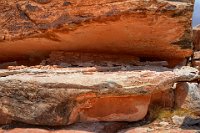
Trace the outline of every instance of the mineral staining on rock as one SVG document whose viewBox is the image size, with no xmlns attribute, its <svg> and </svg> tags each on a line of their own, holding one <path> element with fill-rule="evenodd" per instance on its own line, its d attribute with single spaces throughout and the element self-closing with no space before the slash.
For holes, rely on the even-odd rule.
<svg viewBox="0 0 200 133">
<path fill-rule="evenodd" d="M 151 58 L 154 60 L 163 60 L 168 61 L 171 66 L 177 65 L 192 54 L 191 47 L 191 19 L 193 7 L 193 1 L 189 0 L 182 2 L 164 0 L 155 2 L 148 0 L 143 1 L 139 0 L 129 0 L 123 1 L 117 0 L 96 0 L 92 1 L 88 0 L 84 1 L 68 0 L 70 1 L 58 0 L 34 0 L 30 1 L 23 0 L 12 2 L 5 0 L 0 3 L 0 9 L 2 10 L 0 24 L 0 35 L 1 39 L 0 46 L 0 61 L 12 61 L 16 59 L 25 58 L 32 56 L 46 55 L 48 52 L 60 50 L 82 52 L 93 52 L 112 53 L 129 54 L 143 58 Z"/>
<path fill-rule="evenodd" d="M 199 115 L 200 115 L 200 88 L 198 83 L 184 83 L 180 84 L 178 89 L 177 90 L 177 96 L 178 94 L 181 99 L 182 97 L 182 100 L 177 99 L 178 103 L 177 106 L 187 109 L 192 111 L 190 112 L 193 112 Z M 184 95 L 179 95 L 182 94 Z"/>
<path fill-rule="evenodd" d="M 44 125 L 62 125 L 71 124 L 76 122 L 99 121 L 137 121 L 142 119 L 146 116 L 153 94 L 153 93 L 170 89 L 174 83 L 181 81 L 188 81 L 198 79 L 198 71 L 194 72 L 194 70 L 187 66 L 188 73 L 183 73 L 181 72 L 184 68 L 174 71 L 170 69 L 153 67 L 153 68 L 149 70 L 141 69 L 139 70 L 111 72 L 85 72 L 73 71 L 70 69 L 65 68 L 56 70 L 38 70 L 30 69 L 12 70 L 18 73 L 0 77 L 0 93 L 1 99 L 0 109 L 3 115 L 7 115 L 10 120 L 24 122 L 29 124 Z"/>
<path fill-rule="evenodd" d="M 80 127 L 88 122 L 92 122 L 90 128 L 95 128 L 95 131 L 82 129 L 87 132 L 102 132 L 106 131 L 110 133 L 115 132 L 120 129 L 123 132 L 140 132 L 154 131 L 155 129 L 146 127 L 136 128 L 130 128 L 130 122 L 147 121 L 152 109 L 156 108 L 167 107 L 171 109 L 180 108 L 191 110 L 198 114 L 199 110 L 199 70 L 199 35 L 198 26 L 194 31 L 194 54 L 192 50 L 191 23 L 191 19 L 193 7 L 193 0 L 124 0 L 86 0 L 82 1 L 72 0 L 19 0 L 11 1 L 5 0 L 0 2 L 0 84 L 0 124 L 21 123 L 43 126 L 64 126 L 68 125 L 69 130 L 59 130 L 55 132 L 73 132 L 77 127 L 72 124 L 80 122 Z M 13 129 L 8 132 L 23 132 L 26 130 L 32 132 L 54 132 L 48 130 L 34 129 Z M 171 126 L 170 121 L 160 121 L 156 124 L 165 128 L 159 132 L 165 131 Z M 186 67 L 179 67 L 186 65 L 191 61 L 192 66 L 198 68 Z M 179 127 L 173 127 L 172 131 L 176 132 L 181 131 Z M 5 131 L 0 128 L 0 133 Z M 193 60 L 187 60 L 190 56 Z M 156 123 L 150 121 L 152 125 Z"/>
</svg>

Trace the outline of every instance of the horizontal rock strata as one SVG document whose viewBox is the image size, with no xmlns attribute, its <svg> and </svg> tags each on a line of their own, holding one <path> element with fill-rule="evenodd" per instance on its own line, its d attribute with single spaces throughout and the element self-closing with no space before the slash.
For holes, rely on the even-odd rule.
<svg viewBox="0 0 200 133">
<path fill-rule="evenodd" d="M 15 59 L 20 59 L 45 56 L 51 51 L 65 50 L 66 51 L 91 52 L 126 54 L 130 54 L 141 58 L 145 58 L 153 60 L 164 60 L 169 62 L 173 66 L 183 61 L 186 57 L 190 57 L 192 53 L 191 49 L 191 19 L 193 8 L 193 0 L 176 1 L 158 0 L 157 1 L 151 0 L 127 0 L 123 1 L 119 0 L 87 0 L 83 1 L 71 0 L 66 1 L 62 0 L 51 0 L 47 1 L 29 0 L 17 0 L 15 1 L 5 0 L 0 2 L 1 17 L 0 24 L 0 62 L 17 60 Z"/>
<path fill-rule="evenodd" d="M 28 68 L 16 70 L 0 70 L 0 107 L 1 115 L 8 116 L 4 119 L 0 119 L 1 123 L 12 121 L 17 121 L 29 124 L 44 125 L 50 125 L 52 126 L 69 124 L 77 122 L 100 121 L 137 121 L 143 119 L 147 114 L 152 98 L 153 94 L 161 91 L 168 90 L 173 87 L 174 83 L 184 81 L 192 81 L 200 77 L 197 69 L 186 67 L 174 70 L 160 67 L 148 67 L 148 69 L 144 67 L 133 67 L 132 69 L 120 70 L 116 72 L 112 71 L 97 72 L 87 71 L 88 69 L 69 69 L 65 68 L 61 69 L 50 69 L 48 70 Z"/>
</svg>

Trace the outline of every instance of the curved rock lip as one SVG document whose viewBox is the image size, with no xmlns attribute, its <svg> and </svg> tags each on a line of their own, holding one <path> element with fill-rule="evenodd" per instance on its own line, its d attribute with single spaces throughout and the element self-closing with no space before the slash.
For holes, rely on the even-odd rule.
<svg viewBox="0 0 200 133">
<path fill-rule="evenodd" d="M 74 0 L 69 0 L 67 4 L 61 0 L 55 1 L 48 1 L 44 3 L 39 1 L 32 1 L 28 2 L 24 0 L 13 2 L 5 1 L 0 3 L 0 7 L 3 11 L 0 23 L 1 27 L 0 32 L 0 61 L 8 61 L 35 56 L 47 55 L 51 51 L 56 51 L 61 50 L 65 51 L 88 52 L 131 54 L 140 57 L 146 57 L 158 60 L 166 60 L 172 65 L 176 65 L 192 54 L 191 47 L 191 19 L 193 7 L 193 1 L 189 0 L 184 2 L 175 2 L 163 0 L 158 2 L 152 2 L 151 0 L 143 1 L 128 0 L 124 1 L 118 0 L 110 0 L 92 1 L 88 0 L 81 2 Z"/>
<path fill-rule="evenodd" d="M 176 82 L 181 81 L 187 81 L 194 80 L 199 77 L 199 72 L 195 69 L 188 67 L 175 70 L 157 67 L 146 70 L 136 67 L 131 70 L 112 72 L 93 72 L 68 69 L 58 69 L 50 70 L 30 69 L 28 68 L 19 70 L 1 71 L 0 84 L 0 109 L 2 116 L 7 116 L 3 121 L 1 118 L 1 123 L 6 123 L 12 121 L 18 121 L 30 124 L 41 125 L 49 125 L 51 126 L 71 124 L 77 122 L 100 121 L 137 121 L 143 119 L 147 114 L 152 97 L 152 94 L 158 92 L 171 89 Z M 183 69 L 185 71 L 187 68 L 187 72 L 183 73 Z"/>
</svg>

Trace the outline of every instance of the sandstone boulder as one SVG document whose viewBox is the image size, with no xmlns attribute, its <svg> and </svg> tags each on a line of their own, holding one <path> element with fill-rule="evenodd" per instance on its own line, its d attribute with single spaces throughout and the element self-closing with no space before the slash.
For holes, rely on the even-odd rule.
<svg viewBox="0 0 200 133">
<path fill-rule="evenodd" d="M 176 90 L 176 104 L 179 108 L 180 107 L 190 110 L 190 111 L 195 113 L 199 115 L 200 115 L 200 87 L 198 83 L 180 83 Z"/>
<path fill-rule="evenodd" d="M 138 57 L 144 60 L 161 60 L 168 61 L 171 66 L 173 66 L 183 61 L 186 57 L 190 57 L 192 53 L 191 46 L 191 19 L 193 8 L 193 0 L 187 0 L 181 1 L 175 0 L 171 1 L 165 0 L 110 0 L 87 0 L 83 1 L 71 0 L 66 1 L 64 0 L 18 0 L 14 1 L 4 0 L 0 2 L 1 17 L 0 24 L 0 61 L 12 61 L 31 58 L 39 58 L 48 55 L 50 51 L 57 50 L 84 52 L 117 53 L 118 55 L 123 54 L 130 54 Z"/>
<path fill-rule="evenodd" d="M 133 67 L 133 68 L 125 70 L 98 72 L 85 71 L 80 68 L 76 69 L 59 68 L 57 69 L 39 69 L 27 68 L 16 70 L 9 70 L 1 72 L 6 74 L 0 77 L 0 107 L 1 113 L 9 119 L 9 120 L 22 122 L 30 124 L 55 126 L 56 125 L 64 125 L 77 122 L 98 121 L 137 121 L 142 119 L 146 116 L 153 94 L 160 91 L 171 89 L 174 83 L 181 81 L 190 81 L 199 78 L 198 72 L 195 68 L 185 67 L 174 70 L 165 68 L 155 67 L 148 67 L 149 69 L 142 67 Z M 1 123 L 6 122 L 5 119 L 0 119 Z"/>
</svg>

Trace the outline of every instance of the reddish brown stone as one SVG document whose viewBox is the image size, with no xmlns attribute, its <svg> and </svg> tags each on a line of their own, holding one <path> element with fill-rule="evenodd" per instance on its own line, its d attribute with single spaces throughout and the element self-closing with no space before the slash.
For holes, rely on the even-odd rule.
<svg viewBox="0 0 200 133">
<path fill-rule="evenodd" d="M 51 133 L 92 133 L 88 131 L 83 131 L 73 130 L 60 130 L 56 131 L 49 132 Z"/>
<path fill-rule="evenodd" d="M 196 51 L 198 52 L 194 52 L 192 63 L 192 66 L 197 68 L 200 69 L 200 51 Z"/>
<path fill-rule="evenodd" d="M 158 129 L 156 130 L 152 128 L 154 127 L 149 128 L 145 128 L 144 127 L 140 128 L 136 128 L 130 129 L 126 131 L 120 132 L 121 133 L 149 133 L 147 132 L 154 133 L 195 133 L 198 131 L 196 130 L 189 130 L 185 129 L 187 130 L 181 129 Z"/>
<path fill-rule="evenodd" d="M 6 133 L 50 133 L 50 131 L 42 129 L 38 129 L 28 128 L 17 128 L 15 129 L 4 131 Z"/>
<path fill-rule="evenodd" d="M 200 61 L 200 51 L 195 51 L 197 52 L 194 52 L 193 58 L 194 60 L 198 60 L 199 59 Z"/>
<path fill-rule="evenodd" d="M 0 109 L 0 125 L 11 123 L 11 120 L 9 115 L 5 113 Z M 1 133 L 1 130 L 0 132 Z"/>
<path fill-rule="evenodd" d="M 199 89 L 200 87 L 198 83 L 181 83 L 176 90 L 177 95 L 176 98 L 176 102 L 179 108 L 180 107 L 186 109 L 197 114 L 198 115 L 200 115 L 200 89 Z"/>
<path fill-rule="evenodd" d="M 0 61 L 9 61 L 20 59 L 27 59 L 31 60 L 35 58 L 39 58 L 45 56 L 51 51 L 60 51 L 58 50 L 69 51 L 117 54 L 120 55 L 127 54 L 147 59 L 154 60 L 168 61 L 170 66 L 174 66 L 183 61 L 186 57 L 190 57 L 192 53 L 191 46 L 191 20 L 193 8 L 193 0 L 187 0 L 183 2 L 170 1 L 166 0 L 154 1 L 150 0 L 146 1 L 136 1 L 128 0 L 124 1 L 118 0 L 84 0 L 86 1 L 69 0 L 67 3 L 62 0 L 50 1 L 47 3 L 43 3 L 35 1 L 17 0 L 12 2 L 9 0 L 0 1 L 0 8 L 2 11 L 0 23 Z"/>
<path fill-rule="evenodd" d="M 137 121 L 142 119 L 146 116 L 151 100 L 155 93 L 166 92 L 171 89 L 174 83 L 184 81 L 190 81 L 199 78 L 198 72 L 196 69 L 188 67 L 184 67 L 180 69 L 170 69 L 158 67 L 152 67 L 148 71 L 146 67 L 133 67 L 121 70 L 122 71 L 110 71 L 100 72 L 96 71 L 86 72 L 90 68 L 78 68 L 74 69 L 62 68 L 49 69 L 49 70 L 44 69 L 28 68 L 16 70 L 0 70 L 0 108 L 2 111 L 1 115 L 10 116 L 11 120 L 23 122 L 28 124 L 45 125 L 49 125 L 51 126 L 71 124 L 76 122 L 97 121 Z M 171 97 L 165 97 L 163 93 L 162 97 L 157 98 L 168 106 L 167 102 L 172 100 Z"/>
<path fill-rule="evenodd" d="M 192 66 L 198 69 L 199 71 L 200 69 L 200 60 L 193 60 L 192 62 Z"/>
<path fill-rule="evenodd" d="M 43 60 L 41 64 L 44 65 L 58 65 L 62 67 L 70 67 L 77 66 L 82 67 L 101 66 L 108 66 L 110 67 L 124 65 L 141 65 L 140 61 L 139 63 L 139 58 L 129 55 L 125 55 L 111 54 L 93 53 L 70 52 L 58 51 L 53 51 L 55 52 L 51 52 L 51 53 L 47 59 Z"/>
<path fill-rule="evenodd" d="M 136 96 L 120 96 L 122 97 L 114 96 L 101 97 L 95 98 L 97 97 L 90 98 L 86 98 L 88 97 L 84 96 L 84 99 L 77 101 L 81 104 L 79 104 L 73 109 L 71 114 L 69 123 L 73 123 L 79 119 L 81 120 L 79 121 L 137 121 L 141 119 L 142 118 L 144 118 L 147 113 L 148 107 L 150 100 L 150 95 L 140 95 Z"/>
<path fill-rule="evenodd" d="M 151 99 L 151 106 L 155 106 L 155 105 L 163 107 L 174 107 L 174 91 L 171 89 L 167 90 L 158 92 L 152 94 Z"/>
<path fill-rule="evenodd" d="M 180 107 L 178 108 L 182 107 L 183 103 L 184 104 L 189 92 L 187 83 L 179 83 L 176 85 L 175 94 L 175 103 L 176 107 Z"/>
<path fill-rule="evenodd" d="M 198 26 L 194 28 L 193 31 L 193 38 L 194 50 L 196 51 L 200 51 L 200 27 Z"/>
</svg>

